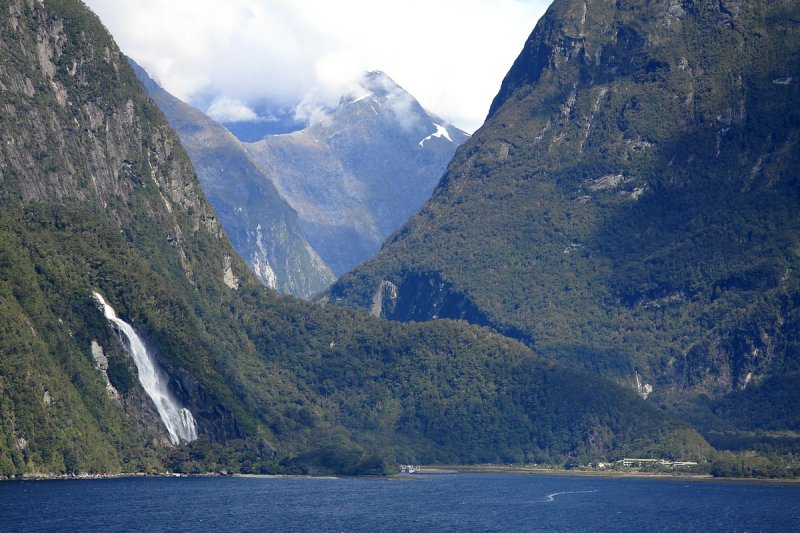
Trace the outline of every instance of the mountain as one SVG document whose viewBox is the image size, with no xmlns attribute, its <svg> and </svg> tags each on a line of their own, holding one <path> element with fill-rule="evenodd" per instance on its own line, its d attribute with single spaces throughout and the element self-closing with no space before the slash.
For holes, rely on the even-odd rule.
<svg viewBox="0 0 800 533">
<path fill-rule="evenodd" d="M 378 256 L 343 277 L 330 290 L 328 300 L 403 321 L 461 318 L 521 340 L 548 358 L 611 378 L 663 406 L 687 411 L 703 428 L 800 431 L 790 398 L 800 395 L 800 185 L 797 171 L 800 155 L 800 5 L 792 1 L 616 1 L 555 0 L 536 27 L 504 81 L 483 127 L 459 149 L 431 198 L 386 244 Z"/>
<path fill-rule="evenodd" d="M 204 195 L 184 148 L 99 20 L 78 0 L 0 0 L 0 203 L 0 476 L 119 472 L 205 471 L 382 473 L 397 462 L 559 462 L 643 454 L 677 458 L 708 457 L 711 448 L 692 428 L 608 381 L 543 360 L 522 344 L 456 320 L 407 325 L 280 295 L 261 284 L 235 252 Z"/>
<path fill-rule="evenodd" d="M 351 95 L 342 97 L 337 108 L 322 119 L 303 130 L 284 135 L 268 136 L 258 142 L 244 144 L 261 169 L 274 183 L 282 195 L 299 214 L 302 226 L 312 246 L 338 276 L 378 252 L 383 241 L 398 228 L 427 200 L 458 145 L 469 136 L 426 110 L 408 93 L 382 72 L 370 72 L 365 75 Z"/>
<path fill-rule="evenodd" d="M 225 128 L 198 110 L 174 97 L 162 88 L 140 67 L 129 59 L 136 74 L 178 135 L 183 146 L 187 150 L 204 192 L 219 218 L 220 223 L 239 254 L 266 285 L 281 292 L 308 299 L 327 288 L 335 279 L 332 273 L 309 244 L 304 236 L 297 214 L 279 194 L 268 177 L 261 173 L 238 140 Z"/>
</svg>

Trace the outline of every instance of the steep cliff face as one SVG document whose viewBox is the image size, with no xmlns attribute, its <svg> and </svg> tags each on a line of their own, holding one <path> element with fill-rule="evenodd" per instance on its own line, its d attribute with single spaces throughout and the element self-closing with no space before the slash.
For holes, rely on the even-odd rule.
<svg viewBox="0 0 800 533">
<path fill-rule="evenodd" d="M 800 215 L 796 166 L 800 158 L 800 66 L 795 59 L 800 43 L 797 2 L 733 1 L 555 1 L 537 26 L 502 85 L 484 126 L 459 150 L 429 203 L 388 241 L 376 258 L 341 279 L 330 291 L 330 301 L 371 309 L 375 293 L 388 282 L 399 288 L 392 309 L 413 309 L 414 315 L 385 314 L 402 320 L 425 315 L 416 279 L 427 278 L 468 303 L 437 315 L 478 321 L 518 337 L 550 357 L 609 376 L 633 388 L 652 388 L 651 400 L 671 402 L 674 397 L 704 393 L 717 396 L 738 390 L 759 388 L 772 375 L 797 372 L 799 260 Z M 449 296 L 438 294 L 428 302 L 432 310 Z"/>
<path fill-rule="evenodd" d="M 356 93 L 342 97 L 339 106 L 328 116 L 305 129 L 291 134 L 270 136 L 246 146 L 260 167 L 300 216 L 302 225 L 312 245 L 336 274 L 340 275 L 377 252 L 385 239 L 398 228 L 427 200 L 458 145 L 467 139 L 468 135 L 422 108 L 413 97 L 382 72 L 372 72 L 365 75 Z"/>
<path fill-rule="evenodd" d="M 343 472 L 381 472 L 384 462 L 561 460 L 637 453 L 687 457 L 706 457 L 710 447 L 692 429 L 609 382 L 542 361 L 523 345 L 464 323 L 398 324 L 278 295 L 258 282 L 223 235 L 180 143 L 99 21 L 79 1 L 0 0 L 0 305 L 0 477 L 18 474 L 172 470 L 199 471 L 219 464 L 242 471 L 302 471 L 304 460 Z M 171 447 L 154 405 L 139 385 L 129 346 L 98 306 L 97 292 L 143 341 L 167 381 L 166 390 L 197 419 L 199 439 L 192 447 Z"/>
<path fill-rule="evenodd" d="M 138 386 L 125 346 L 106 324 L 91 297 L 91 290 L 103 290 L 128 314 L 156 291 L 162 304 L 178 291 L 191 292 L 211 278 L 222 279 L 225 255 L 233 255 L 178 140 L 139 86 L 124 57 L 95 17 L 76 2 L 0 2 L 2 63 L 0 70 L 0 205 L 3 322 L 0 388 L 2 392 L 4 436 L 18 439 L 0 459 L 4 472 L 29 470 L 70 471 L 90 465 L 95 470 L 118 470 L 123 455 L 150 442 L 166 442 L 166 434 L 151 403 Z M 205 365 L 205 353 L 191 361 L 164 350 L 164 363 L 175 370 Z M 205 431 L 236 436 L 236 429 L 203 417 L 200 422 Z M 220 254 L 211 263 L 197 253 L 199 243 Z M 211 393 L 207 405 L 220 401 Z M 182 400 L 201 410 L 188 396 Z"/>
<path fill-rule="evenodd" d="M 4 139 L 1 163 L 6 172 L 4 190 L 17 189 L 21 204 L 93 201 L 106 208 L 115 199 L 126 200 L 143 195 L 134 193 L 137 187 L 146 189 L 149 213 L 166 216 L 165 224 L 175 233 L 178 255 L 185 255 L 179 236 L 183 234 L 181 215 L 186 216 L 187 230 L 192 233 L 202 230 L 220 238 L 219 227 L 192 175 L 190 164 L 169 127 L 163 123 L 154 124 L 142 118 L 155 113 L 151 103 L 138 92 L 124 59 L 96 21 L 69 5 L 56 2 L 56 8 L 65 11 L 65 17 L 85 18 L 92 26 L 80 32 L 63 18 L 53 16 L 41 5 L 27 6 L 22 2 L 10 2 L 5 19 L 3 45 L 6 58 L 4 72 Z M 128 223 L 126 210 L 115 210 L 120 222 Z M 174 207 L 180 207 L 180 213 L 172 213 Z M 16 175 L 23 168 L 26 175 Z"/>
<path fill-rule="evenodd" d="M 219 217 L 221 225 L 239 254 L 264 284 L 281 292 L 304 298 L 308 298 L 323 291 L 336 279 L 307 241 L 301 229 L 297 214 L 279 194 L 270 180 L 255 165 L 240 142 L 222 126 L 198 110 L 172 96 L 151 79 L 141 67 L 132 63 L 134 70 L 179 137 L 191 160 L 205 194 Z"/>
</svg>

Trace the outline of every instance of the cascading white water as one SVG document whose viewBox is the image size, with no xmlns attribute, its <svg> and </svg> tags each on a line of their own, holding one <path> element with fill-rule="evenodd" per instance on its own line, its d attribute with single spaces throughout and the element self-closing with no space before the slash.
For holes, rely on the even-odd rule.
<svg viewBox="0 0 800 533">
<path fill-rule="evenodd" d="M 160 417 L 165 425 L 172 443 L 189 442 L 197 439 L 197 424 L 191 412 L 187 409 L 181 407 L 167 389 L 165 380 L 157 368 L 153 360 L 139 337 L 131 326 L 117 316 L 113 308 L 97 292 L 93 292 L 93 296 L 101 306 L 107 319 L 115 324 L 118 329 L 127 337 L 138 373 L 140 383 L 155 405 Z"/>
</svg>

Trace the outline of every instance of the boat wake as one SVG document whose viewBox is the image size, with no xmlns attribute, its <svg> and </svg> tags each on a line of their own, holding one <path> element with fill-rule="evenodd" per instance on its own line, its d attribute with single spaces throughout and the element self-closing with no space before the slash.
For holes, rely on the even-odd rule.
<svg viewBox="0 0 800 533">
<path fill-rule="evenodd" d="M 599 491 L 596 488 L 595 490 L 575 491 L 568 491 L 552 493 L 545 496 L 545 502 L 553 502 L 557 496 L 568 494 L 573 494 L 594 493 Z"/>
</svg>

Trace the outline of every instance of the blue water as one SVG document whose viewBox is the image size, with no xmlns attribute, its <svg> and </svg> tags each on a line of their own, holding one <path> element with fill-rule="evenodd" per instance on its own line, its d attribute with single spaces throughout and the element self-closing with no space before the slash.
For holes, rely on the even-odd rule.
<svg viewBox="0 0 800 533">
<path fill-rule="evenodd" d="M 5 531 L 544 531 L 699 531 L 708 532 L 795 531 L 800 530 L 800 486 L 775 483 L 695 482 L 675 480 L 491 474 L 413 476 L 407 479 L 215 478 L 165 478 L 0 482 L 0 530 Z"/>
</svg>

